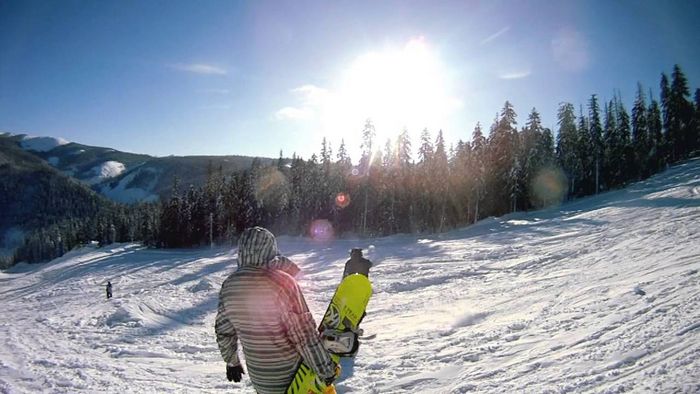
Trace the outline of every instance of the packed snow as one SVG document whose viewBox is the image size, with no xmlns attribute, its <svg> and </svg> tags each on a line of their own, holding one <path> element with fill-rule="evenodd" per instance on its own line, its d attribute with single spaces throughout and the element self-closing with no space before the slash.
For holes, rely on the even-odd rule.
<svg viewBox="0 0 700 394">
<path fill-rule="evenodd" d="M 349 248 L 360 246 L 375 264 L 370 275 L 375 290 L 363 326 L 366 338 L 354 360 L 343 361 L 343 374 L 337 385 L 338 393 L 593 392 L 700 392 L 700 160 L 695 160 L 623 190 L 606 193 L 551 209 L 483 220 L 475 226 L 435 235 L 399 235 L 369 240 L 345 239 L 322 243 L 306 238 L 280 237 L 280 249 L 301 266 L 300 285 L 318 322 L 340 278 Z M 3 320 L 0 326 L 0 392 L 254 392 L 246 374 L 242 383 L 228 383 L 213 331 L 219 285 L 235 267 L 236 249 L 154 250 L 135 244 L 120 244 L 102 248 L 83 248 L 44 265 L 22 265 L 0 275 L 0 302 L 3 306 Z M 114 283 L 114 299 L 105 300 L 106 281 Z"/>
<path fill-rule="evenodd" d="M 29 136 L 24 136 L 20 144 L 23 149 L 41 152 L 46 152 L 51 150 L 59 146 L 64 145 L 70 142 L 62 138 Z"/>
</svg>

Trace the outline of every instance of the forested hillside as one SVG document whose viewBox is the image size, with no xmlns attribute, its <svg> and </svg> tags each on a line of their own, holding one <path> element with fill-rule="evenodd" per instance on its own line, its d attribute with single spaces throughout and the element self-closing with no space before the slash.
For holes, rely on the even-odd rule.
<svg viewBox="0 0 700 394">
<path fill-rule="evenodd" d="M 178 177 L 185 184 L 199 186 L 203 185 L 209 167 L 219 168 L 227 173 L 249 168 L 254 158 L 242 156 L 178 156 L 158 157 L 119 151 L 111 148 L 91 146 L 72 142 L 44 151 L 31 151 L 65 174 L 91 185 L 94 190 L 114 201 L 125 203 L 154 202 L 170 196 L 174 178 Z M 270 159 L 263 159 L 267 164 Z"/>
<path fill-rule="evenodd" d="M 84 184 L 60 173 L 38 157 L 23 150 L 11 139 L 0 137 L 0 233 L 2 244 L 2 265 L 11 265 L 15 259 L 12 254 L 18 247 L 16 260 L 37 261 L 47 260 L 61 255 L 76 245 L 92 240 L 104 241 L 148 239 L 134 221 L 142 215 L 150 214 L 157 220 L 156 208 L 130 208 L 118 205 L 97 194 Z M 155 230 L 156 222 L 149 224 Z"/>
</svg>

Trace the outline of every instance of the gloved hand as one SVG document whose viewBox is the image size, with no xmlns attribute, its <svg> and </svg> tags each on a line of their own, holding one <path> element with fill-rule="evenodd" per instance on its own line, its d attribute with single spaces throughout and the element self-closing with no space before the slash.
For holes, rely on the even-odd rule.
<svg viewBox="0 0 700 394">
<path fill-rule="evenodd" d="M 341 372 L 341 368 L 340 364 L 336 364 L 335 367 L 334 376 L 330 377 L 331 378 L 326 379 L 325 384 L 329 386 L 337 379 L 340 377 Z"/>
<path fill-rule="evenodd" d="M 227 376 L 228 381 L 240 382 L 242 377 L 242 374 L 246 374 L 245 373 L 241 365 L 237 365 L 233 366 L 227 364 L 226 370 Z"/>
</svg>

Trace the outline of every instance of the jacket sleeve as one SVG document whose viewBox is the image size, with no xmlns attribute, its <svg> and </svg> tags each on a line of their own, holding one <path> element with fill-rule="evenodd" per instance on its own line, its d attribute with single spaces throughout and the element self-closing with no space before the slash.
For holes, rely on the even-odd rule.
<svg viewBox="0 0 700 394">
<path fill-rule="evenodd" d="M 295 346 L 297 350 L 301 355 L 304 361 L 323 381 L 334 377 L 336 372 L 336 364 L 331 358 L 329 353 L 323 346 L 317 330 L 316 325 L 298 285 L 294 282 L 292 287 L 286 292 L 288 309 L 283 320 L 289 339 Z"/>
<path fill-rule="evenodd" d="M 224 360 L 227 364 L 233 366 L 241 364 L 238 357 L 238 336 L 235 328 L 224 312 L 223 300 L 220 299 L 218 307 L 218 311 L 215 323 L 215 330 L 217 342 L 220 352 Z"/>
</svg>

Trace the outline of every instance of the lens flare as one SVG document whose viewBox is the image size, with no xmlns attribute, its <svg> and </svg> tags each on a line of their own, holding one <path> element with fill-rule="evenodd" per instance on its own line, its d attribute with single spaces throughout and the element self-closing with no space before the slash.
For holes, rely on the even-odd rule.
<svg viewBox="0 0 700 394">
<path fill-rule="evenodd" d="M 540 170 L 535 177 L 531 185 L 532 204 L 537 207 L 544 207 L 561 203 L 567 191 L 567 182 L 566 177 L 560 169 L 556 168 L 547 168 Z"/>
<path fill-rule="evenodd" d="M 350 197 L 347 193 L 343 192 L 341 192 L 336 195 L 335 199 L 335 203 L 337 207 L 343 209 L 347 207 L 350 203 Z"/>
<path fill-rule="evenodd" d="M 261 171 L 255 185 L 255 197 L 260 203 L 266 206 L 281 208 L 285 207 L 288 203 L 287 198 L 288 183 L 285 177 L 281 172 L 274 168 L 266 168 Z"/>
<path fill-rule="evenodd" d="M 309 229 L 310 236 L 317 241 L 323 241 L 323 242 L 332 240 L 334 237 L 334 230 L 332 224 L 328 220 L 324 219 L 317 219 L 312 222 Z"/>
</svg>

